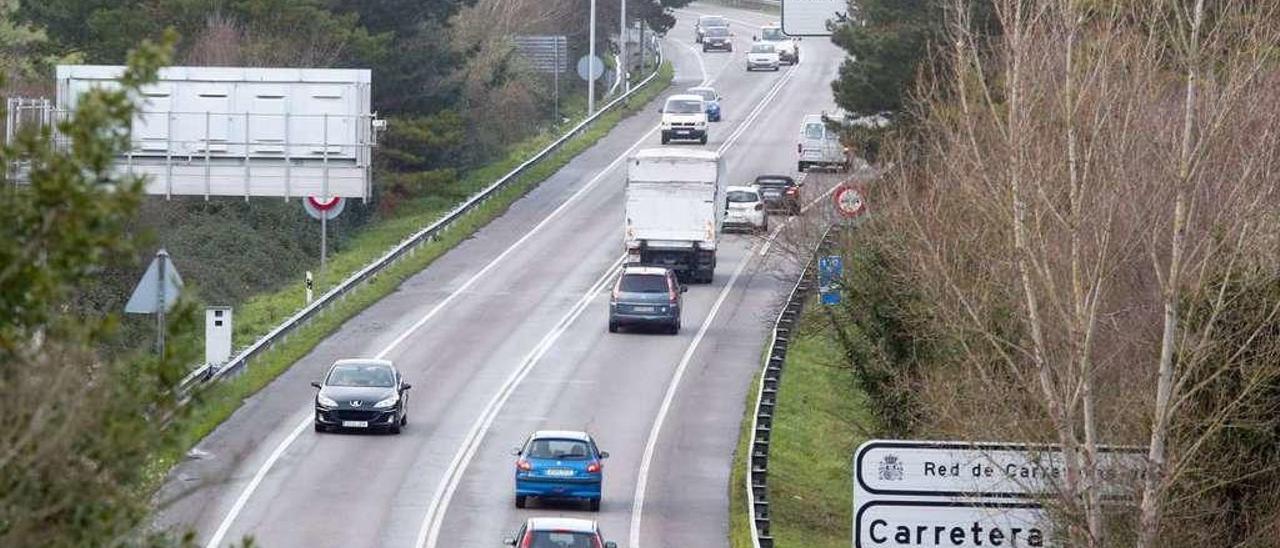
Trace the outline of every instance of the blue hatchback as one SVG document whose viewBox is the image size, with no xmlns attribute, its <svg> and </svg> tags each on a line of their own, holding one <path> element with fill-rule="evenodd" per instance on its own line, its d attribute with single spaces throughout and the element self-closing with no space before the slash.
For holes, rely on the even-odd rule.
<svg viewBox="0 0 1280 548">
<path fill-rule="evenodd" d="M 517 508 L 525 508 L 529 496 L 545 499 L 586 499 L 592 511 L 599 511 L 602 494 L 603 470 L 603 459 L 608 458 L 608 453 L 600 451 L 592 438 L 586 432 L 568 431 L 537 431 L 530 436 L 523 446 L 512 451 L 517 457 L 515 475 L 515 504 Z"/>
<path fill-rule="evenodd" d="M 713 87 L 700 86 L 687 89 L 686 93 L 696 95 L 703 97 L 705 111 L 709 122 L 718 122 L 722 120 L 721 106 L 720 102 L 722 98 Z"/>
</svg>

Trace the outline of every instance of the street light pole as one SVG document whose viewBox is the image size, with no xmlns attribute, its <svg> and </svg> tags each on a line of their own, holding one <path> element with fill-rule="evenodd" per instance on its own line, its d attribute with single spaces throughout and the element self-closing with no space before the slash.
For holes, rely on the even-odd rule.
<svg viewBox="0 0 1280 548">
<path fill-rule="evenodd" d="M 621 0 L 620 15 L 620 53 L 621 65 L 619 68 L 619 74 L 623 81 L 623 90 L 625 94 L 630 91 L 629 70 L 629 61 L 626 48 L 628 37 L 626 18 L 626 0 Z"/>
<path fill-rule="evenodd" d="M 595 51 L 596 41 L 596 0 L 590 0 L 589 44 L 588 67 L 587 71 L 588 87 L 588 116 L 594 115 L 595 110 L 595 82 L 594 65 L 596 57 Z"/>
</svg>

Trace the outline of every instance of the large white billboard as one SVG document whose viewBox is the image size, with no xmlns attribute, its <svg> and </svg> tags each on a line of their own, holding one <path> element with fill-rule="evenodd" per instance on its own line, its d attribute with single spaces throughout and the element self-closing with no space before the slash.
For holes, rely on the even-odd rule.
<svg viewBox="0 0 1280 548">
<path fill-rule="evenodd" d="M 850 11 L 849 0 L 782 0 L 781 17 L 782 28 L 784 33 L 791 36 L 828 36 L 833 34 L 828 22 L 837 23 L 842 22 L 848 18 Z"/>
</svg>

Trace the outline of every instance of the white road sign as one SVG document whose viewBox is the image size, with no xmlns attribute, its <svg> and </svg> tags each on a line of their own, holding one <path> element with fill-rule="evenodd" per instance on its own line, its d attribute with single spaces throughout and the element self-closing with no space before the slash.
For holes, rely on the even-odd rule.
<svg viewBox="0 0 1280 548">
<path fill-rule="evenodd" d="M 872 495 L 896 495 L 900 496 L 1029 498 L 1053 492 L 1064 480 L 1065 466 L 1062 453 L 1056 446 L 1043 446 L 933 442 L 871 441 L 860 447 L 855 461 L 858 489 Z M 1140 455 L 1128 450 L 1118 450 L 1107 448 L 1099 455 L 1103 479 L 1111 495 L 1123 497 L 1125 487 L 1136 484 L 1130 480 L 1140 477 L 1143 461 Z"/>
<path fill-rule="evenodd" d="M 854 508 L 853 541 L 854 547 L 929 546 L 967 547 L 972 546 L 1051 546 L 1047 516 L 1040 503 L 1065 481 L 1065 463 L 1062 449 L 1051 445 L 947 441 L 870 440 L 859 447 L 854 457 Z M 1132 500 L 1146 462 L 1143 454 L 1132 448 L 1102 448 L 1099 457 L 1103 493 L 1109 500 Z"/>
<path fill-rule="evenodd" d="M 783 33 L 792 36 L 828 36 L 833 33 L 828 23 L 837 24 L 846 20 L 850 13 L 849 0 L 782 0 L 781 15 L 781 22 Z"/>
<path fill-rule="evenodd" d="M 126 304 L 125 313 L 142 314 L 153 314 L 159 311 L 159 303 L 163 300 L 164 311 L 170 310 L 178 298 L 184 283 L 166 251 L 162 249 L 157 254 L 138 283 Z"/>
<path fill-rule="evenodd" d="M 855 517 L 857 535 L 854 542 L 856 548 L 896 547 L 1028 547 L 1050 546 L 1050 525 L 1045 511 L 1035 504 L 986 504 L 908 501 L 904 502 L 876 502 L 861 507 Z"/>
</svg>

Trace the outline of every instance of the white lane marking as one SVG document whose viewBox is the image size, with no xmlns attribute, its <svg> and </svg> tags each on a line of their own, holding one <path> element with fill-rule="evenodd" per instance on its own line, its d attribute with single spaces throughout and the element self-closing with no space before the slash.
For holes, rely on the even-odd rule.
<svg viewBox="0 0 1280 548">
<path fill-rule="evenodd" d="M 797 217 L 794 216 L 789 218 L 778 227 L 768 239 L 765 244 L 761 249 L 759 253 L 760 256 L 766 256 L 773 243 L 783 229 L 792 223 Z M 813 206 L 824 200 L 832 194 L 841 185 L 837 184 L 830 188 L 817 198 L 801 207 L 801 214 L 808 210 Z"/>
<path fill-rule="evenodd" d="M 528 372 L 533 368 L 554 342 L 570 325 L 565 323 L 565 327 L 548 334 L 545 347 L 535 348 L 536 356 L 522 364 L 515 382 L 494 398 L 474 425 L 464 444 L 455 455 L 440 484 L 420 528 L 415 546 L 433 548 L 437 545 L 441 529 L 453 496 L 475 454 L 497 415 Z M 725 146 L 721 147 L 718 152 L 722 153 L 742 132 L 743 128 L 753 123 L 763 110 L 762 106 L 766 106 L 777 94 L 778 89 L 790 78 L 791 70 L 786 77 L 781 78 L 751 113 L 736 129 Z M 713 80 L 708 78 L 700 56 L 696 52 L 702 68 L 705 85 Z"/>
<path fill-rule="evenodd" d="M 472 426 L 459 451 L 451 462 L 433 497 L 433 501 L 441 501 L 431 506 L 421 525 L 414 546 L 435 546 L 451 499 L 483 439 L 509 398 L 513 395 L 520 384 L 559 339 L 594 300 L 595 295 L 604 289 L 627 256 L 623 255 L 618 258 L 544 338 L 526 356 L 486 407 L 484 412 Z"/>
<path fill-rule="evenodd" d="M 592 179 L 528 232 L 455 290 L 407 329 L 376 355 L 377 358 L 383 358 L 434 317 L 442 310 L 471 287 L 529 239 L 539 232 L 566 209 L 592 188 L 630 155 L 633 150 L 645 142 L 659 128 L 655 125 L 631 146 L 609 164 Z M 265 476 L 288 448 L 313 419 L 309 413 L 276 448 L 255 473 L 253 478 L 241 493 L 236 502 L 220 523 L 215 533 L 206 544 L 206 548 L 218 548 L 232 525 Z"/>
<path fill-rule="evenodd" d="M 271 468 L 293 442 L 310 424 L 314 419 L 309 413 L 302 422 L 296 425 L 290 434 L 276 447 L 262 466 L 258 469 L 248 485 L 244 489 L 206 546 L 210 548 L 216 548 L 227 533 L 235 518 L 247 503 L 253 493 Z"/>
<path fill-rule="evenodd" d="M 639 537 L 647 485 L 647 481 L 658 439 L 677 390 L 692 358 L 745 267 L 751 262 L 750 258 L 756 249 L 754 244 L 735 270 L 727 284 L 722 290 L 696 335 L 683 355 L 670 382 L 648 437 L 639 469 L 635 496 L 633 501 L 629 540 L 629 548 L 639 548 L 640 544 Z"/>
<path fill-rule="evenodd" d="M 637 486 L 632 508 L 632 517 L 630 525 L 629 544 L 630 548 L 639 548 L 640 544 L 639 540 L 648 475 L 656 445 L 665 419 L 688 364 L 701 342 L 724 301 L 751 257 L 757 251 L 754 243 L 721 292 L 704 323 L 686 351 L 679 364 L 667 391 L 646 443 L 638 475 Z M 754 108 L 749 116 L 717 151 L 722 155 L 756 121 L 764 110 L 797 71 L 790 69 L 778 81 L 762 101 Z"/>
</svg>

